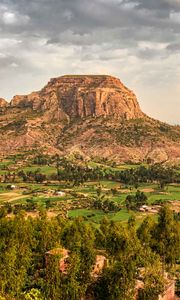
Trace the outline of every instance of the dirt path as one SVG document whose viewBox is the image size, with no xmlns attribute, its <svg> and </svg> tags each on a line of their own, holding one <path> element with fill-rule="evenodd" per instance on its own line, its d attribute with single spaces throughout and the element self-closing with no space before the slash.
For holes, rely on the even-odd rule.
<svg viewBox="0 0 180 300">
<path fill-rule="evenodd" d="M 15 192 L 9 192 L 7 193 L 0 194 L 0 202 L 10 202 L 21 199 L 25 198 L 27 196 L 19 194 Z"/>
<path fill-rule="evenodd" d="M 153 188 L 146 188 L 142 189 L 139 189 L 142 191 L 146 193 L 150 193 L 155 191 L 154 190 Z"/>
</svg>

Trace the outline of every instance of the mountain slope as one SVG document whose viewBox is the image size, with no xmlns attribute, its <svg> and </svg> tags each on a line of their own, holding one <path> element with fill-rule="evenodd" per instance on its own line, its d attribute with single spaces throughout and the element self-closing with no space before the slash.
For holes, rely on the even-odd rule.
<svg viewBox="0 0 180 300">
<path fill-rule="evenodd" d="M 133 92 L 124 86 L 119 79 L 110 76 L 102 75 L 97 76 L 93 75 L 80 75 L 78 76 L 64 76 L 52 79 L 41 91 L 32 93 L 24 96 L 15 96 L 8 104 L 4 99 L 0 99 L 0 153 L 14 153 L 27 149 L 38 148 L 45 152 L 66 154 L 74 151 L 79 152 L 86 156 L 107 157 L 115 160 L 119 162 L 131 160 L 134 161 L 142 161 L 149 158 L 155 161 L 173 161 L 178 162 L 180 154 L 180 126 L 172 126 L 150 118 L 143 113 Z"/>
</svg>

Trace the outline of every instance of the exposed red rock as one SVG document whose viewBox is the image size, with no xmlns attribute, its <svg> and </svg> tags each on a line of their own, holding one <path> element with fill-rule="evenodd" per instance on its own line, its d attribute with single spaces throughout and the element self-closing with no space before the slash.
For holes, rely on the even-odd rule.
<svg viewBox="0 0 180 300">
<path fill-rule="evenodd" d="M 143 116 L 136 98 L 133 92 L 128 89 L 121 83 L 119 79 L 109 76 L 96 76 L 84 75 L 82 76 L 64 76 L 57 78 L 51 79 L 49 83 L 39 92 L 34 92 L 29 95 L 21 96 L 15 96 L 12 100 L 10 104 L 12 107 L 25 108 L 29 107 L 35 110 L 47 111 L 53 107 L 69 116 L 69 118 L 97 116 L 107 116 L 111 115 L 116 117 L 125 119 L 138 118 Z"/>
<path fill-rule="evenodd" d="M 142 117 L 142 113 L 140 109 L 139 105 L 133 92 L 129 90 L 121 83 L 119 79 L 109 76 L 63 76 L 63 77 L 52 79 L 49 83 L 44 89 L 43 92 L 48 93 L 52 93 L 52 91 L 55 91 L 59 100 L 59 104 L 63 111 L 72 118 L 80 117 L 99 116 L 107 116 L 111 115 L 127 119 L 133 118 L 137 118 Z"/>
<path fill-rule="evenodd" d="M 94 156 L 107 157 L 119 161 L 123 161 L 132 160 L 137 161 L 149 158 L 155 161 L 167 161 L 172 160 L 176 161 L 180 155 L 180 148 L 179 144 L 180 132 L 179 126 L 174 127 L 149 118 L 141 111 L 138 102 L 134 93 L 123 85 L 120 80 L 112 76 L 100 75 L 73 75 L 54 78 L 40 91 L 32 93 L 28 95 L 14 97 L 8 105 L 4 99 L 0 99 L 0 136 L 1 140 L 0 149 L 0 153 L 7 152 L 16 152 L 23 149 L 31 149 L 35 147 L 43 149 L 51 153 L 58 152 L 64 154 L 74 151 L 78 151 L 87 156 Z"/>
<path fill-rule="evenodd" d="M 0 99 L 0 108 L 5 107 L 7 107 L 8 103 L 5 99 L 1 98 Z"/>
</svg>

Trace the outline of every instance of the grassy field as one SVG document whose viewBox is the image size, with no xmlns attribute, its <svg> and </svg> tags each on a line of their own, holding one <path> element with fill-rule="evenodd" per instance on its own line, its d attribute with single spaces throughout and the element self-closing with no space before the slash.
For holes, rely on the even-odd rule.
<svg viewBox="0 0 180 300">
<path fill-rule="evenodd" d="M 7 203 L 14 205 L 27 205 L 28 201 L 35 203 L 39 207 L 41 206 L 46 207 L 47 202 L 52 212 L 53 208 L 57 212 L 65 211 L 70 218 L 74 218 L 80 216 L 84 217 L 86 221 L 94 222 L 96 225 L 106 216 L 107 218 L 116 222 L 126 222 L 131 214 L 131 212 L 128 212 L 125 206 L 125 202 L 127 195 L 135 195 L 137 190 L 132 186 L 127 186 L 116 181 L 110 180 L 104 180 L 102 181 L 89 181 L 80 186 L 73 186 L 73 183 L 62 182 L 49 182 L 41 184 L 30 182 L 32 183 L 15 182 L 16 190 L 8 190 L 7 187 L 8 183 L 0 182 L 0 205 Z M 167 185 L 164 190 L 159 190 L 158 184 L 142 184 L 137 188 L 148 196 L 148 202 L 151 206 L 159 200 L 165 203 L 171 201 L 180 201 L 180 185 L 176 184 Z M 22 170 L 25 172 L 34 172 L 37 170 L 42 173 L 47 175 L 55 174 L 57 171 L 55 166 L 43 165 L 41 166 L 32 164 L 32 166 L 28 160 L 23 166 L 16 168 L 16 159 L 12 158 L 8 158 L 0 161 L 0 175 L 2 176 L 15 168 L 16 172 Z M 97 188 L 101 185 L 101 196 L 112 201 L 116 202 L 120 209 L 118 212 L 110 212 L 108 213 L 101 210 L 94 210 L 92 204 L 97 195 Z M 139 164 L 126 164 L 115 166 L 107 165 L 102 163 L 92 162 L 88 162 L 88 165 L 94 168 L 98 166 L 102 168 L 116 171 L 137 168 Z M 147 214 L 145 213 L 136 212 L 137 223 L 140 223 Z M 63 197 L 56 195 L 55 191 L 62 191 L 66 194 Z"/>
<path fill-rule="evenodd" d="M 130 215 L 126 209 L 122 210 L 116 213 L 106 213 L 100 210 L 96 210 L 80 209 L 76 209 L 78 210 L 73 210 L 69 211 L 68 216 L 72 218 L 75 218 L 80 216 L 85 218 L 87 220 L 93 222 L 98 223 L 105 217 L 106 217 L 111 220 L 116 221 L 127 221 Z"/>
<path fill-rule="evenodd" d="M 36 172 L 34 171 L 39 170 L 39 172 L 44 173 L 42 174 L 50 175 L 57 172 L 56 168 L 52 166 L 44 166 L 32 165 L 34 166 L 23 167 L 22 170 L 26 172 L 31 172 L 29 171 Z"/>
</svg>

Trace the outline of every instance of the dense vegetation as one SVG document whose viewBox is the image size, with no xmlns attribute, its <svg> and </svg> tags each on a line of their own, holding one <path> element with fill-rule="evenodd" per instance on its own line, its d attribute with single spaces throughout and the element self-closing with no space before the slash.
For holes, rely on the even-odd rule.
<svg viewBox="0 0 180 300">
<path fill-rule="evenodd" d="M 41 169 L 37 167 L 35 171 L 31 170 L 27 171 L 21 170 L 17 172 L 8 172 L 8 168 L 8 166 L 4 166 L 4 170 L 7 170 L 4 176 L 4 181 L 6 182 L 10 181 L 11 182 L 15 181 L 16 176 L 20 177 L 25 182 L 31 181 L 42 182 L 46 180 L 64 180 L 67 182 L 73 182 L 74 185 L 79 185 L 90 180 L 102 180 L 106 179 L 110 180 L 112 179 L 128 185 L 133 185 L 138 186 L 138 183 L 157 182 L 159 183 L 160 187 L 164 187 L 168 183 L 180 183 L 180 174 L 176 172 L 174 168 L 170 167 L 166 167 L 161 164 L 153 164 L 148 166 L 142 165 L 137 166 L 136 168 L 132 168 L 123 170 L 119 170 L 113 162 L 112 167 L 108 167 L 101 164 L 97 164 L 90 166 L 82 157 L 78 157 L 78 162 L 68 158 L 56 156 L 55 157 L 51 157 L 40 155 L 33 158 L 32 163 L 41 166 L 56 166 L 56 171 L 48 176 L 42 174 Z"/>
<path fill-rule="evenodd" d="M 147 300 L 157 299 L 157 295 L 163 291 L 165 286 L 165 282 L 162 274 L 165 269 L 171 272 L 175 270 L 180 250 L 180 229 L 179 224 L 174 218 L 173 214 L 167 207 L 163 207 L 160 212 L 157 224 L 151 217 L 146 218 L 137 231 L 134 218 L 130 218 L 126 227 L 103 218 L 99 228 L 96 228 L 90 224 L 84 223 L 83 219 L 79 218 L 73 221 L 65 221 L 58 217 L 49 220 L 46 215 L 46 211 L 41 211 L 39 218 L 34 219 L 30 218 L 26 219 L 22 212 L 17 215 L 12 219 L 8 219 L 5 215 L 1 215 L 0 224 L 0 289 L 1 299 L 49 299 L 78 300 L 83 297 L 88 293 L 94 294 L 95 298 L 99 300 L 110 299 L 121 299 L 128 300 L 133 299 L 136 280 L 141 276 L 141 272 L 143 269 L 145 285 L 138 298 Z M 64 274 L 59 271 L 59 257 L 55 255 L 46 261 L 46 252 L 56 247 L 64 247 L 70 251 L 70 254 L 67 273 Z M 95 261 L 96 249 L 104 249 L 109 261 L 108 265 L 103 269 L 101 275 L 95 280 L 91 275 L 92 268 Z"/>
<path fill-rule="evenodd" d="M 178 286 L 179 255 L 180 249 L 180 213 L 175 209 L 174 202 L 178 207 L 180 174 L 178 169 L 160 164 L 128 165 L 119 166 L 115 163 L 97 158 L 88 162 L 79 154 L 68 157 L 51 156 L 32 153 L 8 157 L 0 162 L 0 300 L 81 300 L 87 295 L 92 295 L 95 300 L 133 300 L 137 280 L 143 281 L 144 287 L 138 292 L 138 300 L 156 300 L 159 294 L 163 292 L 167 283 L 164 277 L 164 272 L 168 271 L 170 279 L 175 277 Z M 63 273 L 59 269 L 59 262 L 62 257 L 58 254 L 48 255 L 49 251 L 55 249 L 67 249 L 69 253 L 67 272 Z M 93 277 L 92 272 L 98 252 L 106 256 L 107 262 L 98 277 Z M 156 211 L 140 213 L 140 209 L 148 206 Z"/>
</svg>

